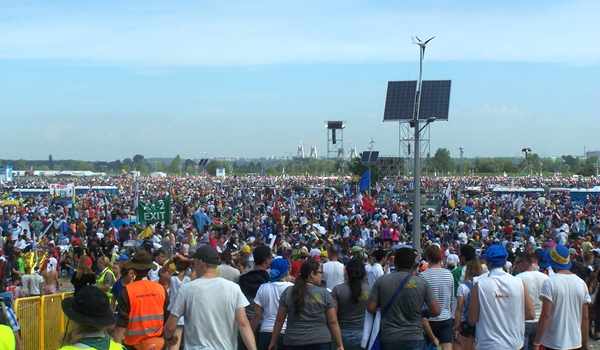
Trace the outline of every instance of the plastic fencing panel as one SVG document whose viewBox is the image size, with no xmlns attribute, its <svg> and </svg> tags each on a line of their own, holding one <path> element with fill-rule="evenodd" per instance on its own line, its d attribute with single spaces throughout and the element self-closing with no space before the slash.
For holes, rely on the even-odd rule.
<svg viewBox="0 0 600 350">
<path fill-rule="evenodd" d="M 61 306 L 62 299 L 63 299 L 61 294 L 53 294 L 42 297 L 43 319 L 43 333 L 44 349 L 60 349 L 59 335 L 64 331 L 63 320 L 63 314 Z"/>
<path fill-rule="evenodd" d="M 41 311 L 42 307 L 41 304 L 42 302 L 40 297 L 30 297 L 26 298 L 19 298 L 15 300 L 15 311 L 19 322 L 21 335 L 23 342 L 24 350 L 39 350 L 44 349 L 43 345 L 42 330 L 42 315 Z"/>
</svg>

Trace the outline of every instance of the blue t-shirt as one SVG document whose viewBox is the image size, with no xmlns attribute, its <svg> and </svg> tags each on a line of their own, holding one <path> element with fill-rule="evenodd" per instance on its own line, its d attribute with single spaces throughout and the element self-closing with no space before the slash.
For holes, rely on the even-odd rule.
<svg viewBox="0 0 600 350">
<path fill-rule="evenodd" d="M 111 290 L 111 295 L 112 293 L 115 297 L 115 300 L 119 300 L 120 293 L 124 287 L 122 280 L 123 279 L 120 279 L 114 283 Z"/>
</svg>

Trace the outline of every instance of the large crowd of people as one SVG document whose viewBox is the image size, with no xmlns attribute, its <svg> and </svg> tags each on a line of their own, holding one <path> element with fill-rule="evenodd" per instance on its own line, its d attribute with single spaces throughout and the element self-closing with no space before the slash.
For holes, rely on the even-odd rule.
<svg viewBox="0 0 600 350">
<path fill-rule="evenodd" d="M 0 259 L 4 325 L 13 331 L 16 348 L 22 348 L 18 319 L 12 309 L 14 299 L 55 293 L 69 278 L 75 295 L 63 302 L 63 311 L 77 326 L 60 337 L 63 348 L 130 349 L 365 349 L 380 341 L 383 349 L 424 349 L 429 345 L 448 349 L 566 349 L 587 348 L 600 333 L 600 303 L 595 303 L 600 267 L 600 197 L 592 195 L 574 201 L 567 191 L 492 193 L 494 186 L 533 188 L 593 187 L 600 184 L 599 178 L 483 177 L 424 177 L 422 187 L 428 197 L 441 199 L 434 205 L 422 207 L 419 218 L 413 218 L 412 204 L 404 195 L 413 187 L 408 177 L 377 183 L 372 192 L 372 206 L 363 206 L 352 186 L 338 179 L 309 176 L 232 176 L 223 178 L 199 177 L 152 178 L 115 177 L 80 179 L 39 178 L 0 185 L 7 204 L 2 206 Z M 76 195 L 74 202 L 59 200 L 47 194 L 21 195 L 13 189 L 47 188 L 51 183 L 74 183 L 79 186 L 115 186 L 117 193 L 90 190 Z M 169 220 L 140 223 L 135 209 L 139 202 L 170 201 Z M 421 225 L 422 241 L 412 242 L 413 224 Z"/>
</svg>

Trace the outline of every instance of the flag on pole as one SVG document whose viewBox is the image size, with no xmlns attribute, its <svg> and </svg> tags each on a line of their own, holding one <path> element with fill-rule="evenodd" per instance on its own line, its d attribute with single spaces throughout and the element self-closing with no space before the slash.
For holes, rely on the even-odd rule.
<svg viewBox="0 0 600 350">
<path fill-rule="evenodd" d="M 359 183 L 359 192 L 365 191 L 369 191 L 370 177 L 370 171 L 368 170 L 367 169 L 363 175 L 362 175 L 360 180 Z"/>
<path fill-rule="evenodd" d="M 137 173 L 134 168 L 135 179 L 134 184 L 134 211 L 137 210 L 139 199 L 139 187 L 138 182 Z"/>
<path fill-rule="evenodd" d="M 149 225 L 136 237 L 139 239 L 143 239 L 150 236 L 152 234 L 152 230 L 150 226 Z"/>
<path fill-rule="evenodd" d="M 451 185 L 449 181 L 447 187 L 445 191 L 445 195 L 449 201 L 451 198 Z"/>
</svg>

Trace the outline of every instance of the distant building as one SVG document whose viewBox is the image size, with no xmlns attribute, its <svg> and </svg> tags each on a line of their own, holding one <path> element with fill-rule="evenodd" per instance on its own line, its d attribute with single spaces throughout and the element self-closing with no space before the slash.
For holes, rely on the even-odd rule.
<svg viewBox="0 0 600 350">
<path fill-rule="evenodd" d="M 600 157 L 600 150 L 596 150 L 598 151 L 587 151 L 586 153 L 586 157 L 588 158 L 594 156 L 598 157 L 599 159 Z"/>
</svg>

